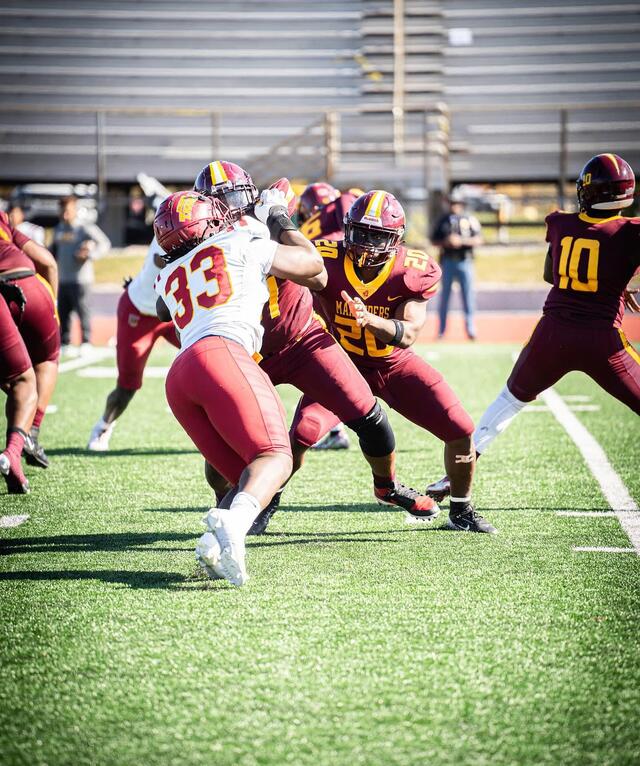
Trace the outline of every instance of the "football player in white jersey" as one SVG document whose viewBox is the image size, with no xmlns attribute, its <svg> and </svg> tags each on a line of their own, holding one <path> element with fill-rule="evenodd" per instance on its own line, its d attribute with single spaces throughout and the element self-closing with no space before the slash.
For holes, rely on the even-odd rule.
<svg viewBox="0 0 640 766">
<path fill-rule="evenodd" d="M 262 309 L 269 296 L 266 280 L 269 274 L 316 288 L 326 282 L 326 270 L 313 245 L 299 232 L 288 217 L 285 198 L 278 189 L 264 191 L 254 209 L 256 218 L 246 214 L 228 226 L 229 208 L 220 200 L 189 191 L 173 194 L 159 207 L 154 226 L 159 245 L 165 250 L 167 264 L 155 280 L 158 316 L 164 320 L 171 318 L 180 334 L 181 348 L 166 378 L 166 392 L 171 411 L 205 458 L 234 488 L 217 508 L 212 508 L 204 519 L 208 530 L 199 540 L 196 550 L 197 559 L 210 577 L 222 577 L 239 586 L 247 582 L 244 539 L 255 518 L 289 476 L 293 465 L 284 408 L 269 378 L 252 358 L 260 349 L 263 330 L 260 324 Z"/>
<path fill-rule="evenodd" d="M 152 349 L 158 339 L 162 337 L 178 348 L 179 344 L 173 323 L 159 320 L 156 313 L 156 296 L 154 290 L 154 281 L 165 263 L 162 257 L 164 253 L 154 236 L 140 272 L 126 285 L 117 306 L 117 366 L 118 374 L 116 386 L 108 395 L 103 414 L 91 431 L 87 448 L 91 451 L 107 451 L 116 421 L 125 410 L 135 394 L 142 386 L 143 372 Z"/>
</svg>

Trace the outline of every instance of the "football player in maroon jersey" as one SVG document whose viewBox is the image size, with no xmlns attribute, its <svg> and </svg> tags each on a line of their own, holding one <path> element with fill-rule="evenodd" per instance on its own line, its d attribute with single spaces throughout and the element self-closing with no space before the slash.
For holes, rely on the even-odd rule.
<svg viewBox="0 0 640 766">
<path fill-rule="evenodd" d="M 38 440 L 40 427 L 57 381 L 60 340 L 59 322 L 56 307 L 56 299 L 58 287 L 58 269 L 53 255 L 44 247 L 13 228 L 5 214 L 0 214 L 0 271 L 3 275 L 4 281 L 18 285 L 25 299 L 25 306 L 19 311 L 13 304 L 12 312 L 32 362 L 37 381 L 38 401 L 36 413 L 23 449 L 28 464 L 45 468 L 49 465 L 48 459 Z"/>
<path fill-rule="evenodd" d="M 301 231 L 308 239 L 312 239 L 309 235 L 302 231 L 302 225 L 306 222 L 320 210 L 335 200 L 340 196 L 340 191 L 327 182 L 316 182 L 308 185 L 304 190 L 300 196 L 298 211 L 298 223 Z"/>
<path fill-rule="evenodd" d="M 312 241 L 323 239 L 334 240 L 342 240 L 344 236 L 344 221 L 347 213 L 354 201 L 364 193 L 362 189 L 351 188 L 342 193 L 325 183 L 313 183 L 306 187 L 300 199 L 298 214 L 298 219 L 301 223 L 300 230 L 306 237 Z M 349 447 L 349 439 L 343 424 L 339 423 L 313 447 L 317 449 L 344 449 Z"/>
<path fill-rule="evenodd" d="M 453 492 L 448 525 L 454 529 L 478 532 L 495 532 L 494 528 L 476 512 L 471 502 L 471 490 L 475 459 L 472 442 L 473 422 L 441 375 L 410 349 L 426 320 L 426 302 L 435 292 L 440 276 L 440 268 L 427 254 L 401 245 L 405 222 L 404 210 L 394 196 L 384 191 L 371 191 L 356 199 L 346 217 L 344 242 L 318 241 L 315 246 L 323 256 L 328 274 L 328 283 L 317 295 L 324 318 L 341 345 L 375 393 L 397 412 L 434 434 L 445 443 L 445 463 L 453 481 Z M 306 450 L 336 422 L 337 416 L 329 409 L 305 394 L 299 403 L 291 430 L 294 470 L 301 466 Z M 378 503 L 390 503 L 389 496 L 376 488 Z"/>
<path fill-rule="evenodd" d="M 605 390 L 640 415 L 640 357 L 627 340 L 621 327 L 625 304 L 633 311 L 640 307 L 627 285 L 640 266 L 640 219 L 621 217 L 621 211 L 633 203 L 635 184 L 634 173 L 628 163 L 617 155 L 608 153 L 595 156 L 584 166 L 577 180 L 578 213 L 555 212 L 546 217 L 548 250 L 544 268 L 544 279 L 552 285 L 543 308 L 543 315 L 516 362 L 506 385 L 481 418 L 475 433 L 475 444 L 478 455 L 482 454 L 525 406 L 570 371 L 583 371 Z M 427 491 L 440 498 L 449 492 L 448 477 L 429 486 Z"/>
<path fill-rule="evenodd" d="M 262 314 L 262 324 L 265 330 L 260 355 L 260 365 L 275 385 L 287 383 L 295 386 L 315 401 L 321 402 L 358 435 L 361 449 L 372 470 L 375 495 L 419 518 L 434 518 L 439 510 L 431 499 L 398 482 L 395 477 L 395 439 L 386 415 L 374 397 L 369 386 L 332 336 L 327 332 L 313 311 L 313 299 L 310 290 L 291 281 L 270 276 L 267 280 L 270 296 Z M 194 189 L 218 197 L 230 208 L 232 217 L 240 217 L 255 189 L 249 175 L 235 164 L 226 162 L 213 162 L 206 166 L 197 177 Z M 256 521 L 249 534 L 260 534 L 277 508 L 279 500 L 279 492 Z M 208 464 L 205 469 L 207 479 L 220 500 L 230 488 Z M 281 179 L 275 184 L 289 201 L 289 211 L 295 210 L 295 200 L 287 193 L 288 181 Z"/>
<path fill-rule="evenodd" d="M 0 457 L 0 473 L 5 476 L 10 493 L 23 493 L 29 491 L 28 483 L 22 472 L 20 457 L 22 450 L 30 464 L 48 467 L 48 459 L 38 441 L 39 428 L 56 381 L 60 339 L 53 292 L 57 287 L 57 266 L 50 252 L 21 233 L 13 229 L 5 213 L 0 213 L 0 385 L 7 394 L 7 447 Z"/>
</svg>

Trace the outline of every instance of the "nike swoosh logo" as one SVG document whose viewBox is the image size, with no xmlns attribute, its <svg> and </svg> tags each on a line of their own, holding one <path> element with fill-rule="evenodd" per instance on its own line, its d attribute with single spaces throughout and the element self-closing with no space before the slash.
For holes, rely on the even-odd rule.
<svg viewBox="0 0 640 766">
<path fill-rule="evenodd" d="M 387 300 L 390 302 L 403 298 L 404 296 L 401 295 L 393 297 L 389 296 L 388 295 Z"/>
</svg>

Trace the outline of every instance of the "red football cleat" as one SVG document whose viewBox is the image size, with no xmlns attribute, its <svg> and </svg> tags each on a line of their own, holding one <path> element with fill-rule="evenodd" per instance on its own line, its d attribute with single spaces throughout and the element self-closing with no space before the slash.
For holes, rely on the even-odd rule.
<svg viewBox="0 0 640 766">
<path fill-rule="evenodd" d="M 396 482 L 393 488 L 382 488 L 374 487 L 374 494 L 378 503 L 384 505 L 395 506 L 406 510 L 409 515 L 415 519 L 429 522 L 434 520 L 439 514 L 439 507 L 432 498 L 421 494 L 417 491 L 398 482 Z"/>
<path fill-rule="evenodd" d="M 9 494 L 27 494 L 30 490 L 29 483 L 22 471 L 20 457 L 12 462 L 9 453 L 5 451 L 0 454 L 0 474 L 4 477 L 7 484 L 7 489 Z"/>
</svg>

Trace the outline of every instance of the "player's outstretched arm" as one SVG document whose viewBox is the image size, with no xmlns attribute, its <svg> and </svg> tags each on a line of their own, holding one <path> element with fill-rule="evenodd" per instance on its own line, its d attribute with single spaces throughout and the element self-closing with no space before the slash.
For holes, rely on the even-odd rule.
<svg viewBox="0 0 640 766">
<path fill-rule="evenodd" d="M 384 343 L 402 348 L 407 348 L 415 343 L 426 320 L 426 300 L 408 300 L 399 306 L 393 319 L 387 319 L 370 313 L 363 302 L 357 297 L 353 298 L 344 291 L 340 294 L 347 304 L 358 325 L 369 330 L 377 338 Z"/>
<path fill-rule="evenodd" d="M 37 273 L 41 275 L 50 285 L 56 298 L 58 291 L 58 268 L 54 257 L 50 251 L 41 245 L 32 240 L 29 240 L 20 247 L 23 251 L 34 263 Z"/>
<path fill-rule="evenodd" d="M 255 205 L 254 212 L 257 218 L 267 225 L 272 239 L 279 243 L 276 250 L 270 273 L 277 277 L 291 280 L 315 290 L 322 289 L 326 284 L 327 277 L 322 257 L 317 251 L 314 245 L 301 234 L 290 219 L 282 192 L 277 189 L 270 189 L 262 192 L 259 202 Z"/>
</svg>

